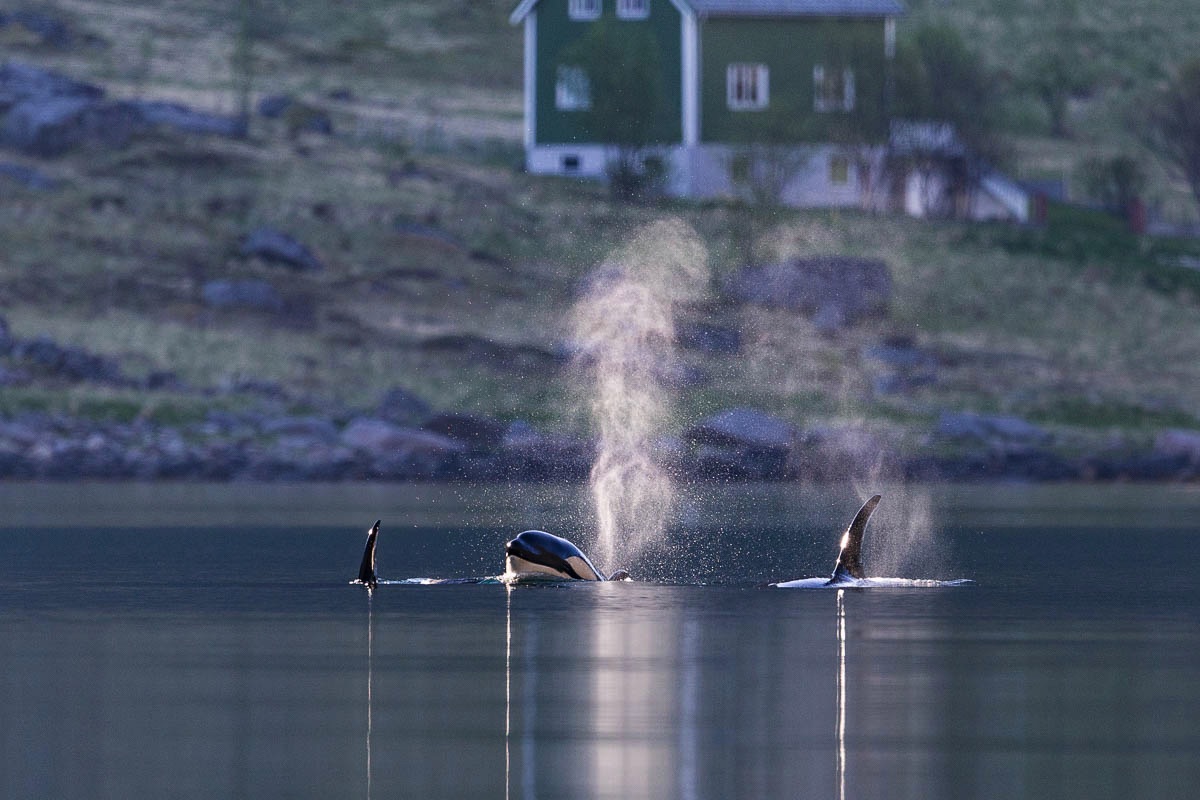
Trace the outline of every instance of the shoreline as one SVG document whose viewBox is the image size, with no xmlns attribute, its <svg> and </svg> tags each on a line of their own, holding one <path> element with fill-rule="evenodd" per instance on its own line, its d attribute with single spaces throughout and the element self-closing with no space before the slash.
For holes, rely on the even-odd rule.
<svg viewBox="0 0 1200 800">
<path fill-rule="evenodd" d="M 176 426 L 138 420 L 129 423 L 99 422 L 58 415 L 28 414 L 0 421 L 0 480 L 146 482 L 314 483 L 323 482 L 583 484 L 587 482 L 595 447 L 590 440 L 539 432 L 523 421 L 510 424 L 465 414 L 444 414 L 421 426 L 400 425 L 372 416 L 355 416 L 344 422 L 320 416 L 213 413 L 200 422 Z M 1200 438 L 1190 431 L 1164 431 L 1150 444 L 1064 453 L 1047 439 L 927 436 L 923 445 L 904 453 L 891 443 L 852 428 L 800 431 L 789 427 L 773 440 L 750 428 L 717 430 L 716 415 L 675 437 L 663 437 L 652 446 L 674 481 L 696 484 L 798 482 L 826 483 L 869 480 L 962 483 L 1009 481 L 1035 483 L 1200 482 Z M 744 411 L 777 425 L 780 421 L 759 412 Z"/>
</svg>

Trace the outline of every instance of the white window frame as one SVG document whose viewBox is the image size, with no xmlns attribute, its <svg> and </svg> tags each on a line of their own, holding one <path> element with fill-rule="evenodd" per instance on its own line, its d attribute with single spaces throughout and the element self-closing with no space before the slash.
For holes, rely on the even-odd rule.
<svg viewBox="0 0 1200 800">
<path fill-rule="evenodd" d="M 568 15 L 571 20 L 582 21 L 593 20 L 599 18 L 601 14 L 601 4 L 602 0 L 568 0 Z"/>
<path fill-rule="evenodd" d="M 856 101 L 854 72 L 852 68 L 846 67 L 842 69 L 841 96 L 837 98 L 826 92 L 826 74 L 824 65 L 816 64 L 813 68 L 814 102 L 814 110 L 821 113 L 838 112 L 848 112 L 854 109 Z"/>
<path fill-rule="evenodd" d="M 850 184 L 852 175 L 853 166 L 849 157 L 840 153 L 835 153 L 830 156 L 829 163 L 829 183 L 833 186 L 845 186 Z M 839 171 L 844 174 L 839 176 Z"/>
<path fill-rule="evenodd" d="M 739 111 L 754 111 L 766 109 L 769 104 L 769 69 L 766 64 L 758 63 L 737 62 L 727 65 L 727 105 L 730 110 Z"/>
<path fill-rule="evenodd" d="M 616 12 L 618 18 L 635 20 L 648 18 L 649 14 L 649 6 L 650 0 L 616 0 Z"/>
<path fill-rule="evenodd" d="M 556 71 L 555 96 L 555 108 L 561 111 L 584 111 L 591 109 L 590 82 L 584 68 L 573 65 L 558 65 Z"/>
</svg>

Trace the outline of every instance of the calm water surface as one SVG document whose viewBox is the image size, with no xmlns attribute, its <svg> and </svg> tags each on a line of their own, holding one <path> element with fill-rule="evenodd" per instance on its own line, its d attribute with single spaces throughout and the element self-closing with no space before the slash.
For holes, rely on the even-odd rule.
<svg viewBox="0 0 1200 800">
<path fill-rule="evenodd" d="M 0 526 L 0 798 L 250 797 L 739 798 L 1190 797 L 1200 780 L 1200 490 L 1183 488 L 983 487 L 889 491 L 868 536 L 867 571 L 904 577 L 973 578 L 966 588 L 811 591 L 760 589 L 761 582 L 828 573 L 840 529 L 858 505 L 854 494 L 768 486 L 709 492 L 687 503 L 671 542 L 626 564 L 643 582 L 507 589 L 502 586 L 382 586 L 373 596 L 345 583 L 355 571 L 367 525 L 383 516 L 379 574 L 388 578 L 485 576 L 499 572 L 503 541 L 524 527 L 544 527 L 586 543 L 579 498 L 567 491 L 457 487 L 142 487 L 5 485 Z"/>
</svg>

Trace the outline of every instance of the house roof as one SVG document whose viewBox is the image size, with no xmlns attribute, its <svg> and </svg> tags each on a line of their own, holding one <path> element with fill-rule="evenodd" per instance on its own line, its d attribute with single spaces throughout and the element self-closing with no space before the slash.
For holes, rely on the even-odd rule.
<svg viewBox="0 0 1200 800">
<path fill-rule="evenodd" d="M 880 17 L 897 16 L 904 13 L 904 8 L 899 0 L 670 0 L 683 12 L 702 16 L 790 17 L 797 16 L 865 17 Z M 539 0 L 521 0 L 510 16 L 510 24 L 520 24 Z"/>
</svg>

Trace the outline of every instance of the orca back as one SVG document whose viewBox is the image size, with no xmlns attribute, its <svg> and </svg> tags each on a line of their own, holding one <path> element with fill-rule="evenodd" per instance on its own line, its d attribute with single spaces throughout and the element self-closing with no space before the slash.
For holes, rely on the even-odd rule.
<svg viewBox="0 0 1200 800">
<path fill-rule="evenodd" d="M 505 545 L 506 561 L 506 571 L 525 577 L 536 577 L 598 581 L 606 580 L 605 575 L 595 567 L 585 554 L 569 540 L 539 530 L 526 530 Z"/>
<path fill-rule="evenodd" d="M 861 563 L 861 549 L 866 527 L 869 519 L 881 499 L 881 495 L 875 495 L 863 504 L 844 533 L 841 542 L 840 551 L 832 576 L 829 581 L 830 584 L 866 578 Z"/>
<path fill-rule="evenodd" d="M 358 575 L 357 581 L 373 589 L 377 584 L 377 578 L 375 570 L 375 554 L 377 538 L 382 520 L 377 520 L 369 531 Z"/>
</svg>

